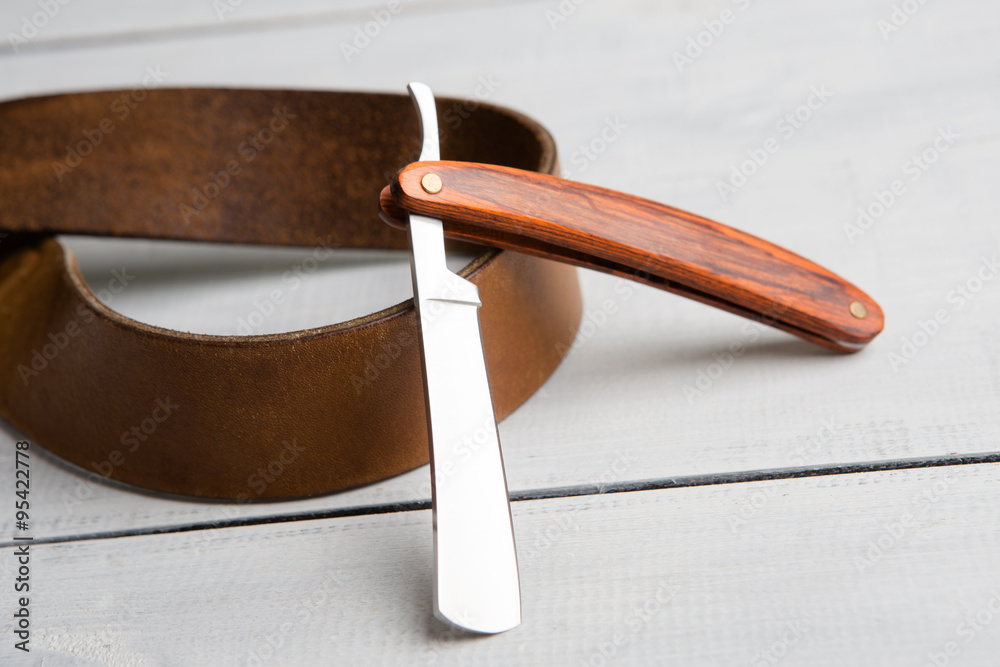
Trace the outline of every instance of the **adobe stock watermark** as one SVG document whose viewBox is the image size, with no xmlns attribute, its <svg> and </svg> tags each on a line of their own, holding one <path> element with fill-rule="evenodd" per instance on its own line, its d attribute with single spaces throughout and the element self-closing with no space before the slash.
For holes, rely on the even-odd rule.
<svg viewBox="0 0 1000 667">
<path fill-rule="evenodd" d="M 561 0 L 557 5 L 555 10 L 550 9 L 545 12 L 544 16 L 549 25 L 551 30 L 554 31 L 563 23 L 567 21 L 577 10 L 577 8 L 586 3 L 588 0 Z"/>
<path fill-rule="evenodd" d="M 321 580 L 314 583 L 312 590 L 300 599 L 296 603 L 286 614 L 286 620 L 263 634 L 250 639 L 252 647 L 240 664 L 249 667 L 260 667 L 276 656 L 279 650 L 289 641 L 295 627 L 307 622 L 322 608 L 334 600 L 334 594 L 343 588 L 349 579 L 341 571 L 332 569 L 327 571 Z M 341 611 L 335 605 L 332 610 L 327 610 L 323 612 L 329 622 L 334 617 L 339 617 Z"/>
<path fill-rule="evenodd" d="M 865 206 L 857 208 L 857 217 L 854 223 L 846 223 L 843 228 L 846 237 L 852 245 L 881 219 L 885 214 L 908 190 L 907 181 L 915 183 L 938 161 L 940 157 L 952 147 L 960 136 L 949 127 L 939 128 L 935 137 L 926 148 L 907 159 L 901 166 L 902 178 L 897 178 L 890 182 L 886 188 L 875 190 L 873 194 L 873 200 Z"/>
<path fill-rule="evenodd" d="M 638 459 L 630 454 L 629 450 L 616 450 L 614 458 L 605 471 L 601 473 L 598 479 L 598 493 L 604 493 L 608 487 L 614 483 L 623 479 L 626 473 Z"/>
<path fill-rule="evenodd" d="M 296 439 L 282 441 L 282 450 L 265 466 L 261 466 L 247 478 L 248 486 L 258 498 L 264 493 L 268 486 L 284 475 L 287 469 L 297 460 L 301 453 L 305 451 L 305 447 L 299 444 Z"/>
<path fill-rule="evenodd" d="M 857 571 L 862 574 L 868 571 L 901 543 L 905 537 L 916 527 L 919 515 L 927 512 L 946 495 L 950 492 L 951 486 L 957 483 L 956 479 L 949 477 L 934 479 L 932 484 L 915 495 L 910 502 L 915 509 L 902 512 L 899 516 L 883 525 L 880 533 L 867 543 L 867 548 L 863 554 L 854 557 L 853 563 Z"/>
<path fill-rule="evenodd" d="M 157 431 L 181 406 L 168 396 L 157 398 L 147 416 L 121 434 L 119 441 L 122 446 L 121 450 L 117 449 L 110 451 L 104 460 L 90 462 L 95 472 L 87 472 L 86 476 L 78 481 L 72 495 L 64 491 L 61 498 L 65 511 L 71 515 L 76 507 L 92 496 L 96 487 L 104 480 L 111 478 L 115 470 L 126 462 L 129 454 L 133 454 L 148 441 Z"/>
<path fill-rule="evenodd" d="M 307 256 L 283 274 L 281 280 L 287 287 L 273 290 L 265 296 L 254 299 L 252 303 L 253 309 L 244 317 L 238 317 L 236 329 L 237 335 L 251 336 L 285 303 L 292 293 L 296 292 L 318 270 L 320 263 L 329 259 L 338 245 L 333 240 L 332 235 L 328 235 L 326 239 L 316 238 L 317 244 Z"/>
<path fill-rule="evenodd" d="M 698 369 L 693 382 L 684 384 L 682 388 L 682 392 L 689 405 L 693 405 L 697 399 L 702 397 L 735 365 L 736 361 L 744 355 L 748 348 L 746 343 L 753 344 L 760 338 L 763 327 L 771 325 L 779 319 L 783 311 L 776 310 L 762 315 L 742 324 L 741 334 L 747 339 L 747 343 L 739 340 L 732 342 L 725 351 L 712 353 L 713 361 L 706 366 Z"/>
<path fill-rule="evenodd" d="M 751 667 L 772 667 L 778 664 L 788 655 L 791 650 L 809 630 L 801 621 L 791 621 L 786 623 L 785 629 L 780 638 L 772 643 L 766 648 L 755 654 L 751 659 Z"/>
<path fill-rule="evenodd" d="M 37 0 L 36 4 L 40 11 L 22 17 L 19 32 L 7 32 L 7 39 L 15 53 L 19 53 L 21 47 L 26 45 L 40 33 L 61 11 L 63 7 L 69 5 L 72 0 Z"/>
<path fill-rule="evenodd" d="M 236 147 L 237 158 L 229 159 L 219 171 L 208 173 L 209 179 L 201 188 L 193 187 L 191 204 L 183 203 L 179 204 L 179 211 L 184 223 L 190 224 L 194 215 L 200 215 L 216 197 L 220 195 L 247 166 L 254 162 L 289 125 L 298 116 L 288 110 L 287 106 L 283 106 L 280 110 L 276 107 L 272 109 L 272 116 L 258 131 L 250 135 Z"/>
<path fill-rule="evenodd" d="M 52 362 L 70 345 L 72 341 L 84 331 L 83 327 L 93 322 L 96 318 L 94 311 L 83 302 L 76 307 L 76 317 L 69 319 L 61 329 L 47 333 L 48 341 L 38 348 L 31 349 L 31 358 L 27 365 L 22 364 L 17 367 L 17 371 L 25 386 L 47 369 Z M 127 272 L 127 268 L 123 266 L 121 270 L 111 270 L 111 278 L 104 288 L 95 294 L 104 305 L 110 305 L 115 296 L 123 292 L 136 277 Z"/>
<path fill-rule="evenodd" d="M 492 414 L 484 419 L 471 433 L 467 433 L 463 438 L 448 445 L 444 443 L 435 443 L 435 456 L 431 466 L 435 484 L 441 484 L 462 470 L 467 469 L 476 454 L 485 446 L 496 446 L 498 442 L 498 433 L 496 423 Z M 423 498 L 432 495 L 432 481 L 428 480 L 420 485 L 417 491 Z"/>
<path fill-rule="evenodd" d="M 483 103 L 491 97 L 504 84 L 492 74 L 478 76 L 472 92 L 472 99 L 456 101 L 440 115 L 443 122 L 439 124 L 439 144 L 443 147 L 450 135 L 444 132 L 445 124 L 453 131 L 457 131 L 472 114 L 479 110 Z M 387 170 L 382 173 L 387 184 L 392 184 L 399 169 L 419 159 L 421 148 L 416 148 L 408 153 L 400 154 L 395 161 L 397 167 L 394 171 Z"/>
<path fill-rule="evenodd" d="M 109 107 L 109 114 L 96 123 L 95 127 L 80 130 L 83 138 L 74 144 L 65 146 L 66 154 L 64 159 L 51 163 L 56 178 L 61 184 L 65 176 L 81 165 L 117 128 L 116 121 L 125 122 L 142 102 L 146 100 L 150 90 L 160 86 L 169 75 L 158 66 L 147 66 L 140 85 L 128 92 L 122 94 L 113 101 Z"/>
<path fill-rule="evenodd" d="M 583 172 L 602 155 L 606 152 L 609 146 L 619 139 L 628 126 L 617 115 L 614 119 L 606 118 L 602 129 L 589 141 L 580 145 L 570 156 L 570 162 L 577 170 L 578 174 Z M 562 173 L 562 178 L 571 178 L 574 172 L 566 168 Z"/>
<path fill-rule="evenodd" d="M 995 587 L 990 591 L 991 596 L 982 607 L 973 614 L 966 615 L 956 626 L 954 632 L 954 638 L 946 641 L 939 651 L 928 652 L 925 667 L 946 667 L 951 664 L 952 659 L 960 655 L 963 649 L 963 645 L 960 640 L 964 641 L 964 646 L 968 646 L 993 623 L 994 619 L 1000 616 L 1000 589 Z"/>
<path fill-rule="evenodd" d="M 747 159 L 733 165 L 728 179 L 716 181 L 716 188 L 723 202 L 747 184 L 752 177 L 756 174 L 781 147 L 781 141 L 788 141 L 801 129 L 834 97 L 834 93 L 824 85 L 812 86 L 804 102 L 793 110 L 785 114 L 775 122 L 774 127 L 779 137 L 772 136 L 763 141 L 761 146 L 746 150 Z"/>
<path fill-rule="evenodd" d="M 661 578 L 657 583 L 658 587 L 655 593 L 639 604 L 634 605 L 624 620 L 624 628 L 617 628 L 608 640 L 598 643 L 594 649 L 587 658 L 581 658 L 578 663 L 579 667 L 607 667 L 618 655 L 637 635 L 641 633 L 647 624 L 667 607 L 677 595 L 677 588 L 673 581 L 665 581 Z"/>
<path fill-rule="evenodd" d="M 366 355 L 362 374 L 352 373 L 349 378 L 356 395 L 360 395 L 364 389 L 371 386 L 382 377 L 383 372 L 394 366 L 403 353 L 418 340 L 417 334 L 404 329 L 394 340 L 387 342 L 380 342 L 377 351 L 373 351 Z M 433 322 L 444 312 L 447 306 L 442 300 L 435 300 L 426 301 L 426 306 L 419 311 L 418 316 L 421 323 Z M 443 298 L 457 297 L 465 293 L 464 279 L 450 272 L 444 279 Z M 477 437 L 485 437 L 493 421 L 488 421 L 476 429 Z M 461 443 L 453 443 L 454 448 L 460 447 Z M 451 474 L 449 470 L 443 474 Z"/>
<path fill-rule="evenodd" d="M 213 0 L 213 8 L 219 21 L 224 21 L 227 15 L 233 12 L 243 4 L 244 0 Z"/>
<path fill-rule="evenodd" d="M 361 375 L 353 373 L 348 377 L 357 396 L 365 389 L 373 385 L 383 376 L 383 372 L 394 366 L 404 352 L 418 340 L 416 332 L 404 329 L 393 340 L 386 342 L 380 340 L 378 348 L 366 355 Z M 427 300 L 424 307 L 420 309 L 419 317 L 422 323 L 432 322 L 442 315 L 447 306 L 441 299 Z M 465 293 L 464 280 L 454 274 L 449 273 L 444 279 L 443 298 L 458 297 Z M 481 434 L 483 428 L 488 428 L 488 424 L 476 431 Z"/>
<path fill-rule="evenodd" d="M 243 515 L 242 507 L 263 495 L 269 486 L 282 478 L 307 448 L 294 438 L 281 440 L 282 448 L 268 463 L 259 466 L 246 478 L 246 490 L 235 495 L 232 503 L 216 506 L 218 520 L 208 523 L 203 529 L 192 531 L 188 546 L 199 552 L 205 551 L 221 534 L 220 525 L 237 519 Z"/>
<path fill-rule="evenodd" d="M 571 351 L 579 350 L 595 337 L 600 330 L 618 313 L 621 305 L 632 298 L 638 289 L 637 283 L 633 280 L 622 278 L 617 280 L 613 288 L 615 297 L 606 299 L 596 308 L 586 310 L 582 318 L 574 340 L 568 346 L 561 342 L 556 342 L 556 349 L 563 357 Z M 650 273 L 640 270 L 635 272 L 636 279 L 643 280 L 649 278 Z"/>
<path fill-rule="evenodd" d="M 30 548 L 33 538 L 30 533 L 31 509 L 30 490 L 31 492 L 30 441 L 16 441 L 14 450 L 15 456 L 13 494 L 14 515 L 16 532 L 12 539 L 17 549 L 11 556 L 16 556 L 16 577 L 12 577 L 13 581 L 11 587 L 17 595 L 13 596 L 15 610 L 13 617 L 14 648 L 26 652 L 30 652 L 31 630 L 31 559 Z"/>
<path fill-rule="evenodd" d="M 458 130 L 471 115 L 481 107 L 482 103 L 491 97 L 502 84 L 493 74 L 477 76 L 476 85 L 473 90 L 473 99 L 455 102 L 442 113 L 442 120 L 452 130 Z"/>
<path fill-rule="evenodd" d="M 901 367 L 909 364 L 940 332 L 950 322 L 953 313 L 962 309 L 977 297 L 987 284 L 1000 273 L 1000 263 L 995 252 L 990 258 L 983 257 L 976 271 L 968 278 L 954 287 L 946 296 L 946 302 L 951 308 L 938 308 L 931 317 L 917 321 L 917 330 L 910 335 L 901 337 L 899 348 L 887 353 L 887 360 L 893 371 L 898 373 Z"/>
<path fill-rule="evenodd" d="M 343 41 L 339 45 L 346 62 L 350 63 L 353 58 L 359 55 L 388 28 L 396 16 L 403 12 L 405 6 L 403 0 L 389 0 L 383 8 L 370 10 L 373 20 L 354 28 L 353 38 L 351 42 Z"/>
<path fill-rule="evenodd" d="M 567 511 L 561 511 L 551 517 L 544 527 L 534 530 L 530 537 L 526 539 L 519 536 L 517 542 L 518 558 L 525 561 L 540 555 L 557 544 L 565 533 L 572 531 L 580 531 L 581 527 L 575 520 L 572 514 Z"/>
<path fill-rule="evenodd" d="M 367 356 L 361 374 L 353 373 L 349 378 L 356 395 L 360 396 L 364 389 L 373 385 L 379 380 L 383 372 L 392 366 L 401 355 L 418 340 L 417 335 L 409 330 L 405 329 L 393 339 L 387 342 L 380 342 L 378 351 L 373 355 Z"/>
<path fill-rule="evenodd" d="M 744 497 L 737 508 L 727 519 L 731 532 L 735 534 L 755 517 L 779 494 L 779 490 L 791 482 L 787 479 L 771 479 L 757 485 L 755 489 Z M 829 417 L 821 420 L 821 425 L 814 435 L 807 438 L 787 456 L 786 466 L 802 466 L 827 449 L 826 445 L 845 427 Z"/>
<path fill-rule="evenodd" d="M 702 24 L 704 29 L 689 37 L 683 50 L 673 52 L 672 57 L 678 72 L 683 73 L 685 68 L 695 63 L 717 40 L 726 31 L 727 27 L 737 22 L 738 14 L 729 8 L 720 11 L 717 17 L 704 20 Z M 744 11 L 752 5 L 752 0 L 732 0 L 733 4 L 737 6 L 740 11 Z"/>
<path fill-rule="evenodd" d="M 884 40 L 888 41 L 893 34 L 897 32 L 907 24 L 911 18 L 917 14 L 923 6 L 927 5 L 928 0 L 903 0 L 903 2 L 892 5 L 892 11 L 887 19 L 881 19 L 877 21 L 877 27 Z"/>
</svg>

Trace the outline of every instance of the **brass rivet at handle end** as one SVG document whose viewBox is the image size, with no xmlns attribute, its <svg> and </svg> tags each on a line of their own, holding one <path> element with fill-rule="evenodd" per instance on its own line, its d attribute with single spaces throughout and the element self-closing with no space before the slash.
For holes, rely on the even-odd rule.
<svg viewBox="0 0 1000 667">
<path fill-rule="evenodd" d="M 853 316 L 858 319 L 862 319 L 866 317 L 867 313 L 867 309 L 865 305 L 859 301 L 854 301 L 850 304 L 849 309 Z"/>
<path fill-rule="evenodd" d="M 437 194 L 443 189 L 443 181 L 437 174 L 431 173 L 426 173 L 421 179 L 421 185 L 424 191 L 430 194 Z"/>
</svg>

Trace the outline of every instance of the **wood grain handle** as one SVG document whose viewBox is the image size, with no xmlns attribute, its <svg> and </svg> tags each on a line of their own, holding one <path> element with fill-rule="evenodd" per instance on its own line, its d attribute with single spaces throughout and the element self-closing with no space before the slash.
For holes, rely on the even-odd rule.
<svg viewBox="0 0 1000 667">
<path fill-rule="evenodd" d="M 413 163 L 403 168 L 381 198 L 383 215 L 390 224 L 404 225 L 406 211 L 443 219 L 447 236 L 557 259 L 636 280 L 757 320 L 837 351 L 850 352 L 860 349 L 883 329 L 883 314 L 877 303 L 858 288 L 828 270 L 788 250 L 747 233 L 676 208 L 612 190 L 542 174 L 493 165 L 444 161 Z M 433 178 L 422 181 L 430 173 L 441 179 L 438 192 Z"/>
</svg>

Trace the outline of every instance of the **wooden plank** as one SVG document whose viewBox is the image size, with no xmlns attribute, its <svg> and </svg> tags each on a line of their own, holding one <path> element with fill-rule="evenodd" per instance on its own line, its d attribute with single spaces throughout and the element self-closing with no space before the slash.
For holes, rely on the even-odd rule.
<svg viewBox="0 0 1000 667">
<path fill-rule="evenodd" d="M 513 504 L 522 572 L 524 624 L 498 637 L 464 637 L 439 626 L 430 616 L 430 517 L 427 511 L 35 546 L 31 550 L 32 659 L 77 660 L 76 664 L 331 664 L 561 664 L 836 665 L 931 664 L 929 655 L 958 650 L 950 665 L 993 665 L 1000 643 L 1000 516 L 1000 465 L 993 464 L 529 501 Z M 9 578 L 11 549 L 2 554 Z"/>
<path fill-rule="evenodd" d="M 139 5 L 122 0 L 102 0 L 98 2 L 76 3 L 71 0 L 11 0 L 0 6 L 0 55 L 16 55 L 41 50 L 89 47 L 110 41 L 122 43 L 236 31 L 264 31 L 274 28 L 351 20 L 363 31 L 372 20 L 377 24 L 368 31 L 376 34 L 403 13 L 438 13 L 461 5 L 454 0 L 408 0 L 390 3 L 386 0 L 341 0 L 334 6 L 321 0 L 288 0 L 279 4 L 258 0 L 180 0 L 176 2 L 156 0 Z M 490 4 L 499 4 L 506 0 L 491 0 Z"/>
<path fill-rule="evenodd" d="M 552 380 L 501 427 L 512 491 L 764 469 L 998 451 L 1000 280 L 977 278 L 1000 247 L 992 191 L 998 176 L 996 109 L 1000 90 L 991 85 L 998 41 L 980 38 L 995 28 L 998 5 L 974 0 L 922 7 L 903 30 L 884 41 L 876 27 L 892 7 L 850 0 L 831 8 L 753 3 L 690 67 L 678 72 L 672 59 L 718 10 L 696 6 L 588 3 L 551 29 L 547 3 L 470 10 L 453 16 L 405 15 L 350 64 L 336 50 L 356 19 L 249 34 L 226 34 L 0 57 L 0 96 L 140 83 L 145 66 L 163 66 L 169 85 L 235 85 L 402 90 L 407 78 L 424 78 L 442 93 L 473 97 L 481 76 L 499 83 L 488 99 L 531 113 L 553 128 L 569 177 L 619 188 L 719 219 L 786 246 L 844 275 L 878 299 L 887 313 L 887 330 L 869 349 L 851 358 L 835 358 L 779 333 L 749 328 L 738 318 L 613 278 L 583 273 L 587 315 L 576 346 Z M 426 499 L 426 469 L 341 496 L 289 504 L 220 508 L 92 485 L 72 471 L 38 460 L 38 534 L 51 537 L 219 521 L 234 510 L 244 517 Z M 139 278 L 120 303 L 125 312 L 175 326 L 231 327 L 257 296 L 280 284 L 281 266 L 291 255 L 275 255 L 259 278 L 238 286 L 220 284 L 216 263 L 195 251 L 185 269 L 187 284 L 155 268 L 147 250 L 110 244 L 93 260 L 93 282 L 113 267 L 138 264 Z M 288 314 L 287 326 L 341 316 L 321 290 L 364 278 L 367 292 L 346 305 L 356 310 L 402 297 L 406 290 L 405 259 L 389 261 L 384 283 L 340 264 Z M 716 184 L 770 136 L 780 136 L 774 124 L 806 101 L 811 87 L 826 84 L 834 94 L 735 195 L 722 202 Z M 948 126 L 962 136 L 853 245 L 843 229 L 895 179 L 908 179 L 904 165 Z M 617 118 L 628 127 L 590 161 L 579 151 Z M 0 465 L 10 465 L 10 447 L 0 447 Z M 473 36 L 462 25 L 490 25 Z M 191 284 L 199 284 L 197 303 L 191 303 Z M 736 342 L 744 353 L 729 357 Z M 934 328 L 940 310 L 947 321 Z"/>
</svg>

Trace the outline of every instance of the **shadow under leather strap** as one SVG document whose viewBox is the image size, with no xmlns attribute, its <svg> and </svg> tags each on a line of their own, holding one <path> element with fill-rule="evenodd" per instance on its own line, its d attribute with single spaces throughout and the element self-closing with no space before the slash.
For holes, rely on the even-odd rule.
<svg viewBox="0 0 1000 667">
<path fill-rule="evenodd" d="M 378 220 L 378 193 L 397 170 L 416 157 L 420 131 L 407 96 L 327 92 L 178 89 L 136 93 L 118 91 L 33 98 L 0 104 L 0 342 L 0 413 L 13 425 L 52 452 L 81 467 L 122 482 L 167 493 L 229 499 L 275 499 L 327 493 L 383 479 L 427 463 L 428 453 L 418 333 L 412 300 L 349 322 L 287 334 L 247 337 L 193 335 L 145 325 L 116 314 L 98 300 L 53 234 L 86 234 L 284 245 L 405 249 L 407 236 Z M 482 331 L 496 410 L 501 419 L 527 399 L 555 369 L 575 336 L 582 309 L 575 268 L 506 251 L 486 250 L 460 273 L 480 288 Z M 530 119 L 495 106 L 441 99 L 438 113 L 460 108 L 442 134 L 442 150 L 450 159 L 492 163 L 549 173 L 557 171 L 555 148 L 549 133 Z"/>
</svg>

